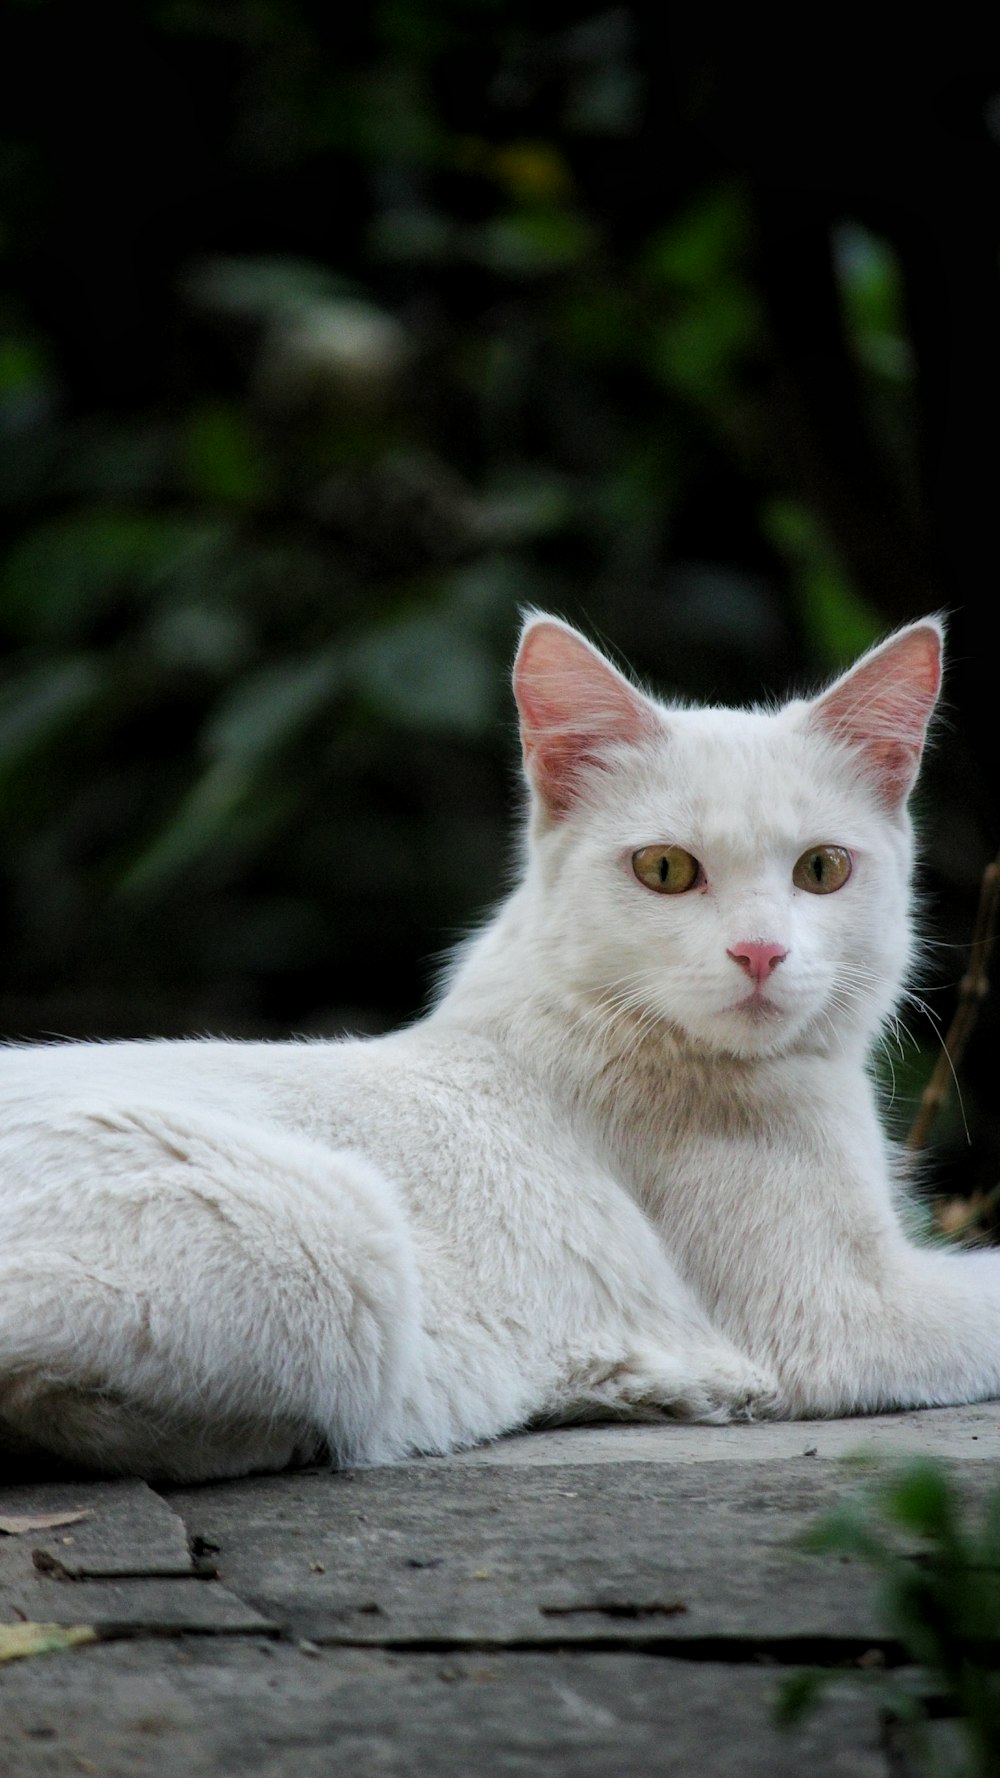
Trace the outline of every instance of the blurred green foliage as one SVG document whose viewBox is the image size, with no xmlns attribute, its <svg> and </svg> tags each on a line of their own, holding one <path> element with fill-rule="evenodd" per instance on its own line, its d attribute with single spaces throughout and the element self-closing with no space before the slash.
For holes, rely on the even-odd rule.
<svg viewBox="0 0 1000 1778">
<path fill-rule="evenodd" d="M 940 360 L 950 349 L 931 210 L 949 169 L 951 117 L 982 142 L 991 63 L 936 55 L 912 75 L 926 102 L 918 118 L 904 87 L 858 88 L 844 133 L 841 65 L 807 97 L 780 83 L 764 46 L 690 23 L 660 33 L 643 8 L 559 6 L 543 17 L 515 0 L 386 0 L 347 17 L 307 0 L 144 0 L 128 9 L 32 0 L 0 14 L 0 58 L 13 76 L 0 129 L 0 837 L 4 944 L 0 1026 L 8 1035 L 324 1031 L 412 1015 L 425 996 L 434 960 L 504 889 L 516 762 L 505 682 L 521 605 L 537 603 L 584 623 L 672 693 L 747 700 L 829 672 L 894 622 L 956 598 L 975 527 L 934 491 L 972 488 L 959 402 L 942 408 Z M 995 775 L 972 721 L 927 786 L 939 942 L 961 945 L 985 852 L 995 843 Z M 991 1184 L 1000 1146 L 991 1093 L 972 1077 L 968 1090 L 979 1155 L 973 1182 Z M 878 111 L 903 147 L 923 131 L 897 192 L 868 127 Z M 985 320 L 970 401 L 992 388 Z M 49 72 L 54 43 L 77 82 L 57 95 Z M 985 301 L 952 242 L 947 272 Z M 939 981 L 958 977 L 957 951 L 940 949 Z"/>
<path fill-rule="evenodd" d="M 905 1770 L 959 1778 L 994 1778 L 1000 1764 L 1000 1494 L 995 1487 L 979 1515 L 969 1512 L 945 1466 L 922 1458 L 883 1475 L 816 1523 L 803 1542 L 809 1552 L 862 1563 L 877 1577 L 878 1608 L 886 1636 L 898 1643 L 898 1665 L 888 1670 L 876 1663 L 851 1676 L 854 1683 L 874 1692 L 893 1725 L 895 1762 L 905 1761 Z M 833 1680 L 844 1682 L 843 1670 L 811 1668 L 786 1681 L 779 1692 L 778 1718 L 788 1724 L 801 1720 Z"/>
</svg>

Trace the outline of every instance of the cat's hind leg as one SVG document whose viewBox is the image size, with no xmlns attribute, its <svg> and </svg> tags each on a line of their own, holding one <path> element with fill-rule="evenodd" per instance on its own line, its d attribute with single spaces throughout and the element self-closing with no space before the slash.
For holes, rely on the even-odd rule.
<svg viewBox="0 0 1000 1778">
<path fill-rule="evenodd" d="M 178 1105 L 78 1106 L 8 1125 L 0 1149 L 0 1446 L 35 1448 L 105 1470 L 190 1480 L 276 1467 L 327 1451 L 337 1462 L 381 1460 L 407 1448 L 403 1400 L 418 1393 L 422 1335 L 417 1274 L 405 1216 L 393 1187 L 369 1161 L 270 1126 Z"/>
</svg>

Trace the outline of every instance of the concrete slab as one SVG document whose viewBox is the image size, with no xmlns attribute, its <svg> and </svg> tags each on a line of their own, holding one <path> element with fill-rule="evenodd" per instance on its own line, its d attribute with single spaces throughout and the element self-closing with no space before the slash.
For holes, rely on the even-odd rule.
<svg viewBox="0 0 1000 1778">
<path fill-rule="evenodd" d="M 797 1534 L 859 1482 L 848 1472 L 807 1458 L 770 1463 L 652 1463 L 467 1466 L 416 1465 L 344 1476 L 310 1473 L 171 1493 L 171 1502 L 193 1532 L 217 1544 L 219 1571 L 227 1586 L 298 1636 L 320 1641 L 403 1647 L 429 1644 L 661 1646 L 723 1638 L 754 1642 L 876 1639 L 885 1634 L 865 1568 L 803 1554 L 794 1546 Z M 992 1477 L 977 1464 L 967 1479 L 979 1493 Z"/>
<path fill-rule="evenodd" d="M 87 1516 L 73 1524 L 23 1533 L 17 1547 L 29 1543 L 32 1550 L 39 1548 L 76 1578 L 123 1576 L 136 1573 L 187 1576 L 193 1571 L 185 1524 L 161 1497 L 141 1480 L 71 1484 L 63 1482 L 0 1487 L 0 1517 L 11 1515 L 29 1518 L 50 1514 L 82 1512 Z"/>
<path fill-rule="evenodd" d="M 0 1623 L 30 1622 L 91 1625 L 106 1633 L 177 1634 L 183 1632 L 271 1633 L 276 1627 L 220 1584 L 192 1577 L 186 1580 L 137 1578 L 113 1581 L 73 1581 L 34 1569 L 30 1552 L 0 1549 Z"/>
<path fill-rule="evenodd" d="M 1000 1462 L 1000 1401 L 844 1419 L 715 1426 L 662 1423 L 654 1425 L 600 1425 L 532 1431 L 446 1458 L 424 1461 L 449 1466 L 549 1466 L 568 1462 L 611 1464 L 634 1461 L 674 1464 L 714 1462 L 766 1463 L 808 1455 L 831 1461 L 861 1453 L 877 1458 L 905 1454 L 994 1463 Z"/>
<path fill-rule="evenodd" d="M 945 1458 L 969 1501 L 983 1501 L 995 1484 L 1000 1446 L 1000 1406 L 982 1406 L 850 1421 L 735 1428 L 599 1427 L 536 1432 L 463 1456 L 345 1475 L 318 1471 L 158 1493 L 138 1483 L 56 1483 L 0 1489 L 0 1514 L 87 1509 L 79 1524 L 0 1539 L 0 1621 L 92 1622 L 125 1639 L 0 1665 L 0 1770 L 6 1778 L 126 1778 L 326 1777 L 332 1769 L 371 1778 L 466 1778 L 475 1770 L 544 1778 L 793 1778 L 807 1771 L 851 1778 L 901 1778 L 909 1768 L 880 1722 L 876 1700 L 843 1684 L 814 1720 L 788 1736 L 773 1725 L 773 1702 L 782 1676 L 799 1665 L 892 1657 L 867 1573 L 854 1564 L 802 1555 L 795 1534 L 861 1480 L 842 1455 L 920 1452 Z M 219 1569 L 220 1579 L 199 1578 L 189 1553 L 192 1543 Z"/>
<path fill-rule="evenodd" d="M 269 1624 L 215 1580 L 201 1576 L 193 1565 L 184 1523 L 161 1497 L 140 1481 L 92 1482 L 86 1484 L 46 1483 L 0 1489 L 0 1516 L 29 1517 L 84 1510 L 88 1517 L 70 1525 L 0 1537 L 0 1622 L 29 1621 L 94 1625 L 106 1630 L 126 1628 L 152 1633 L 189 1631 L 266 1632 Z"/>
<path fill-rule="evenodd" d="M 736 1669 L 619 1655 L 505 1654 L 421 1657 L 342 1649 L 304 1653 L 291 1645 L 199 1640 L 195 1643 L 97 1646 L 0 1671 L 0 1769 L 7 1778 L 65 1778 L 72 1772 L 100 1778 L 290 1778 L 327 1778 L 334 1771 L 360 1778 L 467 1778 L 476 1771 L 516 1778 L 739 1778 L 801 1778 L 806 1771 L 830 1778 L 890 1778 L 876 1711 L 870 1702 L 844 1690 L 827 1701 L 813 1721 L 790 1733 L 774 1726 L 773 1709 L 778 1678 L 773 1670 L 746 1666 Z"/>
</svg>

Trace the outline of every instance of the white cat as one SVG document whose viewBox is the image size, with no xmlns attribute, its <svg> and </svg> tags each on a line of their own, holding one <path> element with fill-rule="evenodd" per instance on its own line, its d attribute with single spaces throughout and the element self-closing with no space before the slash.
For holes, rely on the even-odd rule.
<svg viewBox="0 0 1000 1778">
<path fill-rule="evenodd" d="M 0 1053 L 0 1442 L 160 1478 L 208 1479 L 314 1458 L 364 1464 L 465 1446 L 540 1419 L 665 1415 L 706 1420 L 839 1414 L 967 1400 L 1000 1392 L 1000 1253 L 958 1253 L 913 1246 L 899 1218 L 892 1152 L 879 1123 L 866 1057 L 897 998 L 911 955 L 909 794 L 939 686 L 941 636 L 933 620 L 902 629 L 819 697 L 771 712 L 665 708 L 639 692 L 569 626 L 542 615 L 527 622 L 514 672 L 531 804 L 522 880 L 488 926 L 461 951 L 439 1005 L 417 1025 L 381 1040 L 279 1044 L 200 1042 L 18 1047 Z"/>
</svg>

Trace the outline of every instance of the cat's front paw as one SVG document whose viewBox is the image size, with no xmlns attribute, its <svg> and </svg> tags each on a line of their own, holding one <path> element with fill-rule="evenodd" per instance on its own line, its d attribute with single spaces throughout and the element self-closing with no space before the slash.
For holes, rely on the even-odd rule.
<svg viewBox="0 0 1000 1778">
<path fill-rule="evenodd" d="M 737 1354 L 716 1359 L 709 1365 L 695 1368 L 689 1385 L 667 1409 L 671 1417 L 709 1424 L 756 1421 L 781 1417 L 781 1399 L 777 1377 Z"/>
<path fill-rule="evenodd" d="M 615 1370 L 612 1388 L 619 1403 L 671 1418 L 710 1424 L 760 1420 L 779 1417 L 782 1411 L 777 1377 L 736 1350 L 722 1347 L 659 1359 L 651 1353 L 636 1353 Z"/>
</svg>

